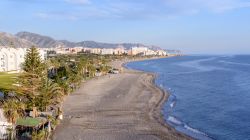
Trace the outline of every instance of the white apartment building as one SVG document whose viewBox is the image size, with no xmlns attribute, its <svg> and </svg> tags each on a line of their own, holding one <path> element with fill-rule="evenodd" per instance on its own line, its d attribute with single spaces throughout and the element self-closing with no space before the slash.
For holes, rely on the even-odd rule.
<svg viewBox="0 0 250 140">
<path fill-rule="evenodd" d="M 70 52 L 67 50 L 66 49 L 64 46 L 57 46 L 57 47 L 53 49 L 57 54 L 68 54 Z"/>
<path fill-rule="evenodd" d="M 83 47 L 78 46 L 80 47 L 76 47 L 72 48 L 76 51 L 75 52 L 79 53 L 77 52 L 82 52 L 83 51 Z"/>
<path fill-rule="evenodd" d="M 96 54 L 101 54 L 101 49 L 99 48 L 87 48 L 85 47 L 81 50 L 85 53 Z"/>
<path fill-rule="evenodd" d="M 74 47 L 72 48 L 66 48 L 67 52 L 70 54 L 76 54 L 83 51 L 83 47 Z"/>
<path fill-rule="evenodd" d="M 158 50 L 156 51 L 157 55 L 162 56 L 167 56 L 168 55 L 166 51 L 162 50 Z"/>
<path fill-rule="evenodd" d="M 114 49 L 110 48 L 104 48 L 101 50 L 101 54 L 104 55 L 113 55 L 114 53 Z"/>
<path fill-rule="evenodd" d="M 113 53 L 116 55 L 121 55 L 125 53 L 126 52 L 124 48 L 122 47 L 117 47 L 119 48 L 115 48 Z"/>
<path fill-rule="evenodd" d="M 148 48 L 144 47 L 132 47 L 131 50 L 130 55 L 144 54 L 146 54 L 144 53 L 148 51 Z"/>
<path fill-rule="evenodd" d="M 26 54 L 26 52 L 28 48 L 20 48 L 2 47 L 0 45 L 0 72 L 18 71 L 21 70 L 21 66 L 24 61 L 24 58 Z M 46 57 L 46 51 L 39 49 L 39 53 L 41 57 L 41 58 L 43 61 Z"/>
<path fill-rule="evenodd" d="M 93 48 L 91 49 L 90 47 L 90 53 L 95 54 L 101 54 L 101 49 L 99 48 Z"/>
<path fill-rule="evenodd" d="M 145 54 L 143 55 L 149 56 L 156 55 L 158 54 L 154 51 L 149 49 L 143 53 Z"/>
</svg>

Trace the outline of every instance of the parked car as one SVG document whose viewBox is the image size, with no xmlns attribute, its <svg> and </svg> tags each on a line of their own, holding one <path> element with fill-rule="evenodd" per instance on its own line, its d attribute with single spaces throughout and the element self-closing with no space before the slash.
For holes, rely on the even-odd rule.
<svg viewBox="0 0 250 140">
<path fill-rule="evenodd" d="M 114 74 L 119 74 L 119 69 L 115 69 L 115 68 L 111 70 L 110 69 L 109 73 Z"/>
</svg>

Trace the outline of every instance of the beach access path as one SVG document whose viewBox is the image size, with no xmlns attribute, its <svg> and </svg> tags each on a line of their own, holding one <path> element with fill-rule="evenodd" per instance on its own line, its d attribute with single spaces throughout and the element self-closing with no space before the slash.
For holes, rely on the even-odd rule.
<svg viewBox="0 0 250 140">
<path fill-rule="evenodd" d="M 175 140 L 190 139 L 190 138 L 176 131 L 172 128 L 164 123 L 160 113 L 160 108 L 162 103 L 168 96 L 153 84 L 154 76 L 153 74 L 145 73 L 126 69 L 121 73 L 108 75 L 92 79 L 83 84 L 80 89 L 68 96 L 63 104 L 64 119 L 56 129 L 52 138 L 55 140 L 153 140 L 164 139 Z M 113 65 L 120 67 L 123 62 L 117 62 Z"/>
</svg>

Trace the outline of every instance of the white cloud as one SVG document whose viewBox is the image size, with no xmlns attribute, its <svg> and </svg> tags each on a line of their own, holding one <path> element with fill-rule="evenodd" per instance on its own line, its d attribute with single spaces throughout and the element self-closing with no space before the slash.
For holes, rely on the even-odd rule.
<svg viewBox="0 0 250 140">
<path fill-rule="evenodd" d="M 73 20 L 71 21 L 76 20 L 80 18 L 75 15 L 76 14 L 70 13 L 62 13 L 46 12 L 38 12 L 40 13 L 35 13 L 34 16 L 39 18 L 47 20 L 48 19 L 49 21 L 49 19 L 64 20 Z"/>
<path fill-rule="evenodd" d="M 65 2 L 67 2 L 77 4 L 87 4 L 91 2 L 88 0 L 65 0 Z"/>
<path fill-rule="evenodd" d="M 68 6 L 59 10 L 55 9 L 50 10 L 50 12 L 44 11 L 41 13 L 36 14 L 36 16 L 41 18 L 60 19 L 75 19 L 73 20 L 82 19 L 87 19 L 91 18 L 98 19 L 110 19 L 108 18 L 117 19 L 126 19 L 130 20 L 139 19 L 144 19 L 161 18 L 163 19 L 188 15 L 195 15 L 199 13 L 206 12 L 215 13 L 222 13 L 228 11 L 237 9 L 250 7 L 250 1 L 248 2 L 241 0 L 184 0 L 186 1 L 180 0 L 103 0 L 100 2 L 91 2 L 91 0 L 59 0 L 68 3 L 74 3 L 68 5 Z"/>
<path fill-rule="evenodd" d="M 250 1 L 247 2 L 242 0 L 189 0 L 185 1 L 181 0 L 162 0 L 168 8 L 172 8 L 175 12 L 184 12 L 197 11 L 194 13 L 202 12 L 200 11 L 218 12 L 225 12 L 231 10 L 242 8 L 250 7 Z"/>
<path fill-rule="evenodd" d="M 50 18 L 50 15 L 46 13 L 36 13 L 35 16 L 43 19 L 47 19 Z"/>
</svg>

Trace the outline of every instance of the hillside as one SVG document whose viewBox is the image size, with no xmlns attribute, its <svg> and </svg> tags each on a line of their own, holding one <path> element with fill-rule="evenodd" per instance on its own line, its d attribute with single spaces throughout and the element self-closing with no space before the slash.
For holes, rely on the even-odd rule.
<svg viewBox="0 0 250 140">
<path fill-rule="evenodd" d="M 22 39 L 28 40 L 29 41 L 33 43 L 42 48 L 48 48 L 55 47 L 60 44 L 61 44 L 61 43 L 57 41 L 50 37 L 37 34 L 28 32 L 20 32 L 16 34 L 16 36 Z"/>
<path fill-rule="evenodd" d="M 148 46 L 143 44 L 137 43 L 105 43 L 93 41 L 89 41 L 73 42 L 65 40 L 56 40 L 51 37 L 38 34 L 34 33 L 26 32 L 20 32 L 15 35 L 3 32 L 0 32 L 0 46 L 4 46 L 23 47 L 30 47 L 34 45 L 35 46 L 42 48 L 54 48 L 58 46 L 69 47 L 69 48 L 74 47 L 79 47 L 98 48 L 111 48 L 124 47 L 125 49 L 129 49 L 133 47 L 146 47 L 155 50 L 161 49 L 160 47 L 154 46 Z"/>
<path fill-rule="evenodd" d="M 35 44 L 27 40 L 20 38 L 8 33 L 2 32 L 0 32 L 0 46 L 6 46 L 21 47 L 31 47 L 32 45 L 36 45 Z"/>
<path fill-rule="evenodd" d="M 18 37 L 27 40 L 41 47 L 47 48 L 59 46 L 70 47 L 80 47 L 99 48 L 115 48 L 119 46 L 121 46 L 127 49 L 137 46 L 150 48 L 153 49 L 160 49 L 160 47 L 153 46 L 149 46 L 137 43 L 120 43 L 122 44 L 114 43 L 104 43 L 92 41 L 73 42 L 72 42 L 65 40 L 56 40 L 50 37 L 37 34 L 28 32 L 20 32 L 15 35 Z"/>
</svg>

